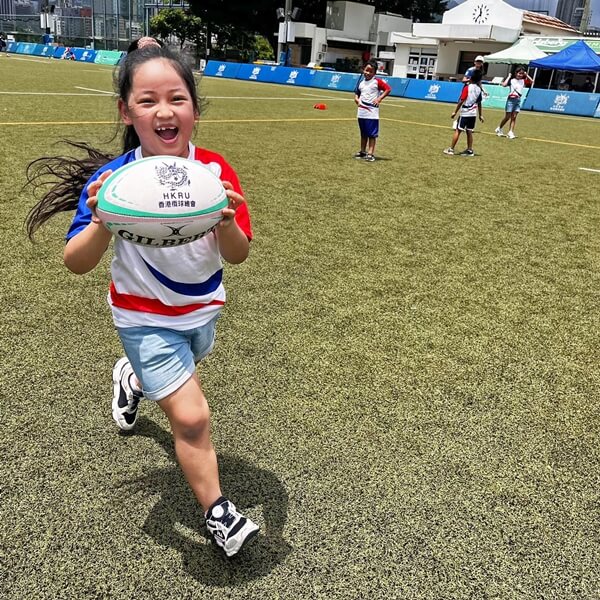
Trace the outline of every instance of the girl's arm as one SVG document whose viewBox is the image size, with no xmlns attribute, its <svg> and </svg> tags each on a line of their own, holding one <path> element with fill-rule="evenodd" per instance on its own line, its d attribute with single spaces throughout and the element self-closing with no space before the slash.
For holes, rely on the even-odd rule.
<svg viewBox="0 0 600 600">
<path fill-rule="evenodd" d="M 108 170 L 96 180 L 89 185 L 87 190 L 89 196 L 86 203 L 92 212 L 91 222 L 80 232 L 67 241 L 63 255 L 64 264 L 68 269 L 77 274 L 85 274 L 95 268 L 108 248 L 112 235 L 104 226 L 95 213 L 95 208 L 97 204 L 97 194 L 102 184 L 112 171 Z"/>
<path fill-rule="evenodd" d="M 512 74 L 509 74 L 504 80 L 501 84 L 503 87 L 507 87 L 509 85 L 510 81 L 512 78 Z"/>
<path fill-rule="evenodd" d="M 451 116 L 451 118 L 455 118 L 464 102 L 465 101 L 461 99 L 457 104 L 457 105 L 454 111 Z"/>
<path fill-rule="evenodd" d="M 227 191 L 227 195 L 229 199 L 229 207 L 223 210 L 223 217 L 216 230 L 216 234 L 220 253 L 224 260 L 232 264 L 238 264 L 243 262 L 247 257 L 249 253 L 249 239 L 236 222 L 235 217 L 235 211 L 237 207 L 245 201 L 242 195 L 234 191 L 231 183 L 224 181 L 223 184 Z"/>
</svg>

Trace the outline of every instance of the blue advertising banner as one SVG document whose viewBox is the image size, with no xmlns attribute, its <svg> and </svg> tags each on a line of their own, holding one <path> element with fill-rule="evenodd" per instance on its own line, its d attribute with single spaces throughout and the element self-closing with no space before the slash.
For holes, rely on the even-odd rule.
<svg viewBox="0 0 600 600">
<path fill-rule="evenodd" d="M 446 102 L 458 102 L 459 97 L 464 84 L 457 82 L 447 82 L 432 80 L 410 79 L 404 94 L 405 97 L 416 99 Z"/>
<path fill-rule="evenodd" d="M 90 49 L 76 48 L 72 48 L 75 56 L 75 60 L 83 62 L 93 63 L 95 59 L 96 55 L 96 51 Z"/>
<path fill-rule="evenodd" d="M 344 91 L 354 91 L 360 76 L 359 74 L 345 73 L 325 71 L 315 71 L 312 81 L 309 85 L 314 87 Z"/>
<path fill-rule="evenodd" d="M 310 86 L 316 70 L 312 69 L 285 67 L 281 66 L 279 67 L 274 67 L 270 74 L 271 79 L 269 80 L 273 83 L 301 86 Z"/>
<path fill-rule="evenodd" d="M 19 54 L 23 54 L 32 55 L 36 44 L 32 43 L 19 43 L 16 52 Z"/>
<path fill-rule="evenodd" d="M 600 101 L 596 109 L 594 116 L 596 118 L 600 118 Z"/>
<path fill-rule="evenodd" d="M 48 46 L 47 46 L 43 44 L 35 44 L 32 49 L 31 48 L 30 54 L 37 56 L 41 56 L 45 54 L 47 51 Z"/>
<path fill-rule="evenodd" d="M 40 45 L 41 47 L 41 51 L 38 55 L 43 56 L 50 58 L 52 58 L 54 54 L 55 50 L 55 46 L 51 45 Z"/>
<path fill-rule="evenodd" d="M 594 116 L 597 107 L 600 100 L 600 94 L 554 90 L 544 90 L 535 88 L 531 89 L 523 105 L 523 110 L 530 110 L 560 114 L 576 115 L 581 116 Z"/>
<path fill-rule="evenodd" d="M 263 65 L 245 64 L 241 64 L 236 77 L 237 79 L 255 81 L 268 82 L 268 77 L 271 67 Z"/>
<path fill-rule="evenodd" d="M 124 53 L 120 51 L 116 51 L 98 50 L 94 59 L 94 64 L 117 65 L 121 59 Z"/>
<path fill-rule="evenodd" d="M 240 63 L 234 63 L 214 61 L 209 60 L 207 63 L 203 73 L 208 76 L 227 78 L 236 78 L 240 67 Z"/>
<path fill-rule="evenodd" d="M 19 43 L 15 42 L 8 42 L 7 47 L 7 52 L 16 53 L 18 52 L 18 49 Z"/>
<path fill-rule="evenodd" d="M 390 96 L 404 96 L 410 79 L 406 78 L 388 77 L 378 77 L 389 84 L 391 88 Z"/>
</svg>

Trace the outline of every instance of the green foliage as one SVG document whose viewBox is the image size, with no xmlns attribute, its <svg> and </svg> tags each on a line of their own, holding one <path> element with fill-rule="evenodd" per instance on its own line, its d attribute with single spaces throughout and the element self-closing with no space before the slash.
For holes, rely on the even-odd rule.
<svg viewBox="0 0 600 600">
<path fill-rule="evenodd" d="M 167 8 L 162 10 L 150 20 L 150 29 L 152 34 L 164 39 L 173 36 L 177 37 L 182 48 L 188 39 L 199 46 L 204 46 L 205 34 L 205 29 L 202 23 L 201 19 L 180 9 Z"/>
<path fill-rule="evenodd" d="M 266 38 L 258 34 L 255 38 L 255 42 L 254 46 L 257 59 L 262 59 L 269 60 L 274 58 L 274 52 L 272 46 Z"/>
</svg>

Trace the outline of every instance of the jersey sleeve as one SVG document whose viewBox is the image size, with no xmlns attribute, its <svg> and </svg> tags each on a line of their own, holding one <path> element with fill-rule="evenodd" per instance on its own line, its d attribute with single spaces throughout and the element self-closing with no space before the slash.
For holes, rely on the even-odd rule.
<svg viewBox="0 0 600 600">
<path fill-rule="evenodd" d="M 227 162 L 222 156 L 216 153 L 196 146 L 194 158 L 211 168 L 211 164 L 216 163 L 214 166 L 218 169 L 217 174 L 222 181 L 228 181 L 233 185 L 233 190 L 243 196 L 244 194 L 237 175 L 233 168 Z M 249 240 L 252 240 L 253 235 L 248 207 L 246 201 L 236 208 L 235 218 L 236 222 L 245 234 Z"/>
<path fill-rule="evenodd" d="M 464 86 L 461 91 L 461 94 L 459 98 L 459 101 L 463 101 L 463 102 L 467 99 L 468 95 L 469 89 L 468 85 L 464 85 Z"/>
<path fill-rule="evenodd" d="M 101 172 L 99 171 L 91 177 L 85 185 L 81 193 L 76 211 L 70 226 L 65 237 L 65 241 L 69 241 L 73 237 L 82 231 L 91 221 L 92 214 L 86 203 L 89 197 L 87 190 L 88 186 L 100 176 Z"/>
<path fill-rule="evenodd" d="M 76 211 L 70 226 L 65 237 L 65 241 L 69 241 L 73 237 L 82 231 L 91 221 L 92 215 L 91 210 L 87 207 L 86 203 L 88 199 L 88 186 L 93 182 L 100 177 L 100 175 L 109 169 L 113 171 L 134 160 L 135 153 L 133 150 L 116 158 L 99 169 L 86 183 L 81 193 Z"/>
<path fill-rule="evenodd" d="M 377 78 L 378 89 L 381 91 L 387 91 L 387 92 L 391 91 L 391 87 L 387 82 L 382 79 Z"/>
</svg>

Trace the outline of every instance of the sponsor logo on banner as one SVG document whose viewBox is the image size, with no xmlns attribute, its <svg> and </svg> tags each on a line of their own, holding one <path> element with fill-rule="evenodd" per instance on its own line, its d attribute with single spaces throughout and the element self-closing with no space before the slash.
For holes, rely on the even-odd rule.
<svg viewBox="0 0 600 600">
<path fill-rule="evenodd" d="M 249 79 L 256 80 L 257 80 L 259 73 L 260 75 L 261 68 L 259 67 L 254 67 L 250 76 Z"/>
<path fill-rule="evenodd" d="M 297 77 L 299 73 L 297 70 L 294 70 L 290 72 L 289 77 L 286 83 L 291 84 L 295 84 L 296 80 Z"/>
<path fill-rule="evenodd" d="M 215 76 L 219 76 L 222 77 L 226 68 L 226 65 L 224 64 L 220 64 L 215 75 Z"/>
<path fill-rule="evenodd" d="M 440 89 L 440 85 L 438 84 L 432 84 L 431 86 L 430 84 L 426 97 L 425 95 L 425 99 L 431 99 L 435 100 L 437 99 L 437 95 Z"/>
<path fill-rule="evenodd" d="M 565 94 L 557 94 L 554 99 L 554 104 L 550 107 L 550 111 L 560 112 L 564 112 L 569 100 L 569 95 Z"/>
<path fill-rule="evenodd" d="M 338 74 L 334 75 L 333 75 L 330 82 L 328 86 L 329 87 L 337 88 L 341 80 L 341 75 L 336 75 Z"/>
</svg>

